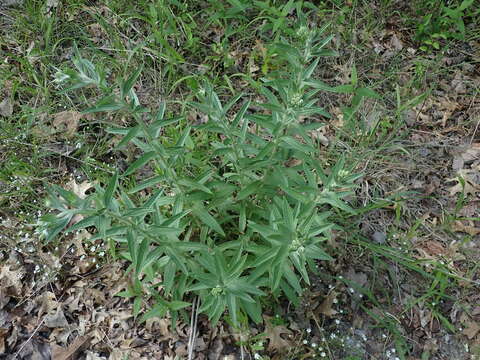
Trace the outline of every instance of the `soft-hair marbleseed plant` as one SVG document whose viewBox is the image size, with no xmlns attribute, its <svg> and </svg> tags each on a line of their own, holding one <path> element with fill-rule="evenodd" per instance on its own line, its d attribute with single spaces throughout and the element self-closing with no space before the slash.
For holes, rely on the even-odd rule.
<svg viewBox="0 0 480 360">
<path fill-rule="evenodd" d="M 127 128 L 111 127 L 108 132 L 122 137 L 116 148 L 121 149 L 129 143 L 135 145 L 141 155 L 122 173 L 116 172 L 104 186 L 97 185 L 94 192 L 82 199 L 58 186 L 48 186 L 51 207 L 56 210 L 56 214 L 42 218 L 46 240 L 50 241 L 60 234 L 94 227 L 93 240 L 103 238 L 122 257 L 131 263 L 127 271 L 132 279 L 130 288 L 118 295 L 134 298 L 134 315 L 138 315 L 142 308 L 149 309 L 141 315 L 143 320 L 170 312 L 173 323 L 196 296 L 201 301 L 199 311 L 206 314 L 215 324 L 227 309 L 231 321 L 236 324 L 247 315 L 255 322 L 262 322 L 261 297 L 285 295 L 294 305 L 302 293 L 302 282 L 309 284 L 309 271 L 315 271 L 316 261 L 332 259 L 320 246 L 336 226 L 335 217 L 340 212 L 355 213 L 343 199 L 350 194 L 358 175 L 351 175 L 341 159 L 329 170 L 324 169 L 312 131 L 322 126 L 317 117 L 329 118 L 329 114 L 317 104 L 316 94 L 320 91 L 349 91 L 345 86 L 333 88 L 311 77 L 322 56 L 332 56 L 333 52 L 324 48 L 332 37 L 321 39 L 324 29 L 309 29 L 304 24 L 300 31 L 294 32 L 290 43 L 283 39 L 272 48 L 278 62 L 277 70 L 261 81 L 258 91 L 265 101 L 256 105 L 256 111 L 251 106 L 251 100 L 240 94 L 223 104 L 212 87 L 206 83 L 191 106 L 209 117 L 205 124 L 191 127 L 181 118 L 165 118 L 165 102 L 154 112 L 140 105 L 133 86 L 140 74 L 140 69 L 119 85 L 119 91 L 114 90 L 91 62 L 80 57 L 78 50 L 73 61 L 76 69 L 58 73 L 58 82 L 69 82 L 71 90 L 94 85 L 104 94 L 103 98 L 84 112 L 119 111 L 132 117 L 133 126 Z M 201 132 L 208 133 L 209 144 L 196 148 L 195 141 Z M 173 126 L 179 129 L 176 139 L 166 138 L 165 130 Z M 137 172 L 144 167 L 151 168 L 152 176 L 143 179 Z M 69 227 L 72 218 L 80 213 L 83 219 Z"/>
</svg>

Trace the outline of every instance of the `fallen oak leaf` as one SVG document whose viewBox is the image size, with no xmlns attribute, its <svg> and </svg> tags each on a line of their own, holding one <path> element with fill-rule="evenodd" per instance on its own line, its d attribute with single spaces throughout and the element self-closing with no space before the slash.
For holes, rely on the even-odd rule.
<svg viewBox="0 0 480 360">
<path fill-rule="evenodd" d="M 278 351 L 293 346 L 289 340 L 283 338 L 282 335 L 290 336 L 293 333 L 286 326 L 282 325 L 273 325 L 271 319 L 273 318 L 266 316 L 264 316 L 266 338 L 269 340 L 268 346 L 268 350 L 273 352 L 274 351 Z"/>
<path fill-rule="evenodd" d="M 9 98 L 5 98 L 4 100 L 0 102 L 0 116 L 6 117 L 10 117 L 13 113 L 13 105 Z"/>
<path fill-rule="evenodd" d="M 466 327 L 463 331 L 463 333 L 469 340 L 473 339 L 480 330 L 480 327 L 477 322 L 473 321 L 469 321 L 466 323 Z"/>
<path fill-rule="evenodd" d="M 9 288 L 12 289 L 15 295 L 21 295 L 23 286 L 22 279 L 25 274 L 24 270 L 20 269 L 12 269 L 12 266 L 8 264 L 4 264 L 0 269 L 0 287 L 5 289 Z"/>
<path fill-rule="evenodd" d="M 89 341 L 88 337 L 84 336 L 79 336 L 74 340 L 72 344 L 71 344 L 66 348 L 55 345 L 52 346 L 52 360 L 67 360 L 71 358 L 75 353 L 77 353 L 83 345 Z"/>
<path fill-rule="evenodd" d="M 480 159 L 480 143 L 472 143 L 461 155 L 462 158 L 464 162 L 469 162 Z"/>
<path fill-rule="evenodd" d="M 463 193 L 466 195 L 474 195 L 478 192 L 480 192 L 480 185 L 475 183 L 469 174 L 470 171 L 464 170 L 459 170 L 457 178 L 448 179 L 447 181 L 458 181 L 458 183 L 450 188 L 449 189 L 450 195 L 453 196 L 459 193 Z"/>
<path fill-rule="evenodd" d="M 45 326 L 49 327 L 50 328 L 64 328 L 68 327 L 69 324 L 67 320 L 61 307 L 58 307 L 56 312 L 54 313 L 49 314 L 45 317 L 44 322 Z"/>
<path fill-rule="evenodd" d="M 455 221 L 452 227 L 453 230 L 457 232 L 461 232 L 466 233 L 472 236 L 474 236 L 480 233 L 480 229 L 475 227 L 476 226 L 471 226 L 472 222 L 468 222 L 471 224 L 469 225 L 465 225 L 462 221 L 459 220 Z"/>
<path fill-rule="evenodd" d="M 318 307 L 316 311 L 316 312 L 324 315 L 330 317 L 332 317 L 338 313 L 337 311 L 332 308 L 337 294 L 333 291 L 331 291 L 324 300 Z"/>
<path fill-rule="evenodd" d="M 433 240 L 431 240 L 424 242 L 421 246 L 421 248 L 427 252 L 430 256 L 433 256 L 444 255 L 446 252 L 445 246 L 441 243 L 437 241 Z"/>
<path fill-rule="evenodd" d="M 452 168 L 455 170 L 459 170 L 463 169 L 464 165 L 472 162 L 476 160 L 480 159 L 480 143 L 474 143 L 467 146 L 464 146 L 454 152 L 455 155 L 452 164 Z"/>
<path fill-rule="evenodd" d="M 83 115 L 79 112 L 75 111 L 63 111 L 53 115 L 54 119 L 52 124 L 54 128 L 56 128 L 58 132 L 63 131 L 63 127 L 65 127 L 64 133 L 67 138 L 73 136 L 77 130 L 79 121 Z"/>
<path fill-rule="evenodd" d="M 71 181 L 66 184 L 66 188 L 76 194 L 79 198 L 84 199 L 85 199 L 87 195 L 86 194 L 87 191 L 95 185 L 91 182 L 85 181 L 79 184 L 78 185 L 74 179 L 71 180 Z"/>
</svg>

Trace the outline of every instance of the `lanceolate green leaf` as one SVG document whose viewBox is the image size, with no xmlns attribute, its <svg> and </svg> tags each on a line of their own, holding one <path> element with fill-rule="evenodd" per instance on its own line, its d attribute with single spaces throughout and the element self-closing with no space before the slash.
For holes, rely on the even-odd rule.
<svg viewBox="0 0 480 360">
<path fill-rule="evenodd" d="M 116 150 L 121 149 L 127 145 L 130 141 L 138 135 L 141 129 L 142 128 L 138 125 L 129 129 L 125 136 L 122 139 L 117 145 L 115 148 Z"/>
<path fill-rule="evenodd" d="M 220 225 L 215 218 L 211 215 L 209 213 L 205 208 L 198 206 L 197 207 L 193 209 L 192 213 L 202 222 L 210 228 L 216 232 L 225 237 L 225 233 Z"/>
<path fill-rule="evenodd" d="M 113 196 L 118 184 L 118 172 L 116 171 L 110 180 L 104 195 L 104 200 L 105 206 L 106 208 L 110 208 L 110 206 Z"/>
<path fill-rule="evenodd" d="M 155 151 L 151 151 L 144 154 L 131 164 L 127 169 L 123 175 L 126 176 L 131 174 L 137 170 L 156 157 L 156 153 Z"/>
<path fill-rule="evenodd" d="M 126 96 L 130 91 L 137 80 L 143 69 L 143 66 L 139 66 L 136 71 L 134 71 L 130 77 L 123 83 L 122 88 L 122 96 Z"/>
</svg>

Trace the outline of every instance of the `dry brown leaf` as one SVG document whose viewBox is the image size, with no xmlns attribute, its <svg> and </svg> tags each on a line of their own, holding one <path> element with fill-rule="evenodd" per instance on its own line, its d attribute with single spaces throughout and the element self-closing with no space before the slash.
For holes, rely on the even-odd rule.
<svg viewBox="0 0 480 360">
<path fill-rule="evenodd" d="M 466 162 L 468 162 L 480 159 L 480 143 L 472 143 L 461 155 L 462 159 Z"/>
<path fill-rule="evenodd" d="M 451 261 L 457 261 L 464 260 L 466 259 L 464 255 L 463 254 L 459 252 L 461 245 L 461 243 L 457 241 L 453 241 L 447 246 L 446 258 Z"/>
<path fill-rule="evenodd" d="M 9 287 L 15 291 L 15 295 L 20 295 L 22 291 L 23 286 L 21 281 L 24 274 L 24 272 L 21 268 L 16 270 L 12 269 L 11 265 L 5 264 L 0 268 L 0 287 L 5 288 Z"/>
<path fill-rule="evenodd" d="M 288 167 L 294 167 L 302 164 L 302 160 L 297 159 L 293 158 L 292 158 L 285 162 L 285 166 Z"/>
<path fill-rule="evenodd" d="M 71 357 L 88 341 L 88 337 L 84 336 L 79 336 L 74 340 L 72 344 L 71 344 L 66 348 L 54 345 L 53 347 L 52 345 L 52 360 L 67 360 Z"/>
<path fill-rule="evenodd" d="M 282 325 L 278 325 L 274 326 L 271 321 L 271 317 L 264 316 L 265 328 L 266 337 L 269 341 L 268 348 L 269 351 L 278 351 L 292 346 L 291 342 L 287 339 L 283 339 L 282 335 L 286 336 L 290 336 L 292 332 L 286 327 Z"/>
<path fill-rule="evenodd" d="M 93 24 L 86 26 L 87 31 L 90 33 L 92 41 L 95 43 L 99 43 L 101 40 L 105 38 L 105 33 L 101 25 L 97 23 L 93 23 Z"/>
<path fill-rule="evenodd" d="M 429 255 L 433 256 L 444 255 L 446 252 L 445 246 L 441 243 L 437 241 L 433 240 L 431 240 L 424 242 L 421 246 Z"/>
<path fill-rule="evenodd" d="M 8 329 L 0 328 L 0 354 L 5 353 L 5 342 L 6 336 L 8 333 Z"/>
<path fill-rule="evenodd" d="M 464 185 L 463 187 L 461 183 L 459 183 L 450 188 L 449 189 L 450 195 L 453 196 L 457 194 L 457 193 L 461 193 L 463 192 L 467 195 L 474 195 L 478 192 L 480 192 L 480 187 L 479 187 L 468 182 L 465 182 L 465 187 Z"/>
<path fill-rule="evenodd" d="M 480 229 L 472 225 L 474 223 L 469 221 L 470 225 L 465 225 L 462 221 L 456 220 L 452 227 L 454 231 L 466 233 L 472 236 L 474 236 L 480 233 Z"/>
<path fill-rule="evenodd" d="M 46 313 L 46 314 L 50 313 L 55 309 L 59 307 L 59 303 L 54 299 L 56 299 L 55 295 L 51 292 L 49 291 L 45 291 L 39 296 L 35 299 L 36 304 L 40 307 L 39 308 L 37 315 L 39 317 Z"/>
<path fill-rule="evenodd" d="M 64 328 L 69 326 L 68 322 L 65 316 L 61 307 L 58 307 L 56 312 L 48 315 L 45 318 L 44 324 L 48 327 L 51 328 Z"/>
<path fill-rule="evenodd" d="M 402 41 L 398 38 L 396 34 L 393 34 L 391 39 L 390 41 L 390 45 L 397 51 L 399 51 L 403 49 L 403 45 Z"/>
<path fill-rule="evenodd" d="M 465 195 L 474 195 L 478 192 L 480 192 L 480 185 L 475 183 L 473 179 L 473 175 L 471 175 L 472 171 L 470 170 L 459 170 L 458 173 L 458 177 L 461 177 L 464 181 L 464 187 L 458 178 L 448 179 L 448 181 L 457 181 L 458 183 L 450 188 L 449 189 L 450 195 L 453 196 L 459 193 L 464 192 Z"/>
<path fill-rule="evenodd" d="M 452 165 L 453 170 L 460 170 L 464 168 L 465 163 L 470 163 L 473 161 L 480 159 L 480 143 L 474 143 L 467 146 L 462 147 L 457 151 L 453 152 L 456 154 L 453 160 Z"/>
<path fill-rule="evenodd" d="M 326 316 L 331 317 L 337 314 L 338 312 L 332 308 L 334 301 L 336 297 L 336 292 L 332 291 L 327 296 L 322 303 L 318 306 L 317 311 L 317 312 Z"/>
<path fill-rule="evenodd" d="M 86 360 L 106 360 L 106 358 L 102 356 L 100 356 L 96 353 L 91 351 L 86 351 Z"/>
<path fill-rule="evenodd" d="M 79 184 L 78 185 L 74 179 L 71 180 L 71 181 L 66 184 L 66 188 L 69 190 L 73 191 L 76 195 L 82 199 L 83 199 L 87 196 L 86 192 L 94 186 L 94 184 L 87 181 L 85 181 Z"/>
<path fill-rule="evenodd" d="M 72 137 L 77 130 L 79 121 L 83 115 L 79 112 L 75 111 L 63 111 L 53 115 L 53 121 L 52 126 L 59 132 L 64 132 L 65 137 Z"/>
<path fill-rule="evenodd" d="M 10 117 L 13 113 L 13 106 L 9 98 L 5 98 L 1 103 L 0 101 L 0 116 L 6 117 Z"/>
<path fill-rule="evenodd" d="M 467 321 L 465 329 L 464 328 L 463 333 L 469 340 L 473 339 L 480 330 L 480 327 L 477 322 L 473 321 Z"/>
</svg>

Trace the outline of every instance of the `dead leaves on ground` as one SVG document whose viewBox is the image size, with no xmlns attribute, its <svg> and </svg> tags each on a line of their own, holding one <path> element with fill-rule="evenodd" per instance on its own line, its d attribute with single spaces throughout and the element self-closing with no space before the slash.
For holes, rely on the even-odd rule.
<svg viewBox="0 0 480 360">
<path fill-rule="evenodd" d="M 73 111 L 64 111 L 57 113 L 53 115 L 53 120 L 52 124 L 57 133 L 61 133 L 64 137 L 69 138 L 75 135 L 78 127 L 79 122 L 82 117 L 81 113 L 77 111 Z"/>
<path fill-rule="evenodd" d="M 463 169 L 457 172 L 457 177 L 448 179 L 447 181 L 455 181 L 458 183 L 448 189 L 450 196 L 454 196 L 458 194 L 458 193 L 462 193 L 466 195 L 470 195 L 474 196 L 480 192 L 480 173 L 478 169 L 474 169 L 466 170 L 468 169 Z"/>
<path fill-rule="evenodd" d="M 339 313 L 333 308 L 334 302 L 337 296 L 337 294 L 335 291 L 331 291 L 325 298 L 321 304 L 320 304 L 316 310 L 316 313 L 324 315 L 328 317 L 332 317 Z"/>
<path fill-rule="evenodd" d="M 420 243 L 415 246 L 415 250 L 417 251 L 418 255 L 415 256 L 417 259 L 443 262 L 445 261 L 449 267 L 453 270 L 457 270 L 453 263 L 453 262 L 457 261 L 466 260 L 465 256 L 459 252 L 460 248 L 460 243 L 453 241 L 447 246 L 439 241 L 435 240 L 428 240 Z"/>
<path fill-rule="evenodd" d="M 283 325 L 274 325 L 271 317 L 264 316 L 265 324 L 265 329 L 266 339 L 270 340 L 268 341 L 268 350 L 274 352 L 282 351 L 291 347 L 292 345 L 291 337 L 293 332 Z"/>
<path fill-rule="evenodd" d="M 7 117 L 8 117 L 12 116 L 13 112 L 13 104 L 9 98 L 7 97 L 0 102 L 0 116 Z"/>
<path fill-rule="evenodd" d="M 79 336 L 67 347 L 63 347 L 56 345 L 52 345 L 52 360 L 70 360 L 80 349 L 88 344 L 89 338 L 86 336 Z"/>
<path fill-rule="evenodd" d="M 151 319 L 145 324 L 139 324 L 132 315 L 130 300 L 114 296 L 128 285 L 120 262 L 112 265 L 104 264 L 97 270 L 83 273 L 80 264 L 79 254 L 85 254 L 84 244 L 67 239 L 65 244 L 77 244 L 82 250 L 64 252 L 61 248 L 57 251 L 60 258 L 51 260 L 52 264 L 61 263 L 62 277 L 40 282 L 36 273 L 29 271 L 34 265 L 26 261 L 29 255 L 12 250 L 11 260 L 5 261 L 0 266 L 0 350 L 7 354 L 13 354 L 23 347 L 18 359 L 33 359 L 31 354 L 39 354 L 38 359 L 68 360 L 85 359 L 119 360 L 127 358 L 135 360 L 184 358 L 187 353 L 190 328 L 184 323 L 177 323 L 176 329 L 171 328 L 171 318 Z M 200 330 L 196 340 L 194 359 L 223 359 L 231 354 L 232 349 L 237 349 L 233 330 L 225 329 L 223 323 L 212 329 L 205 317 L 201 316 L 198 325 Z M 269 349 L 279 352 L 291 345 L 291 331 L 283 326 L 271 326 L 266 322 L 266 331 L 270 342 Z"/>
</svg>

